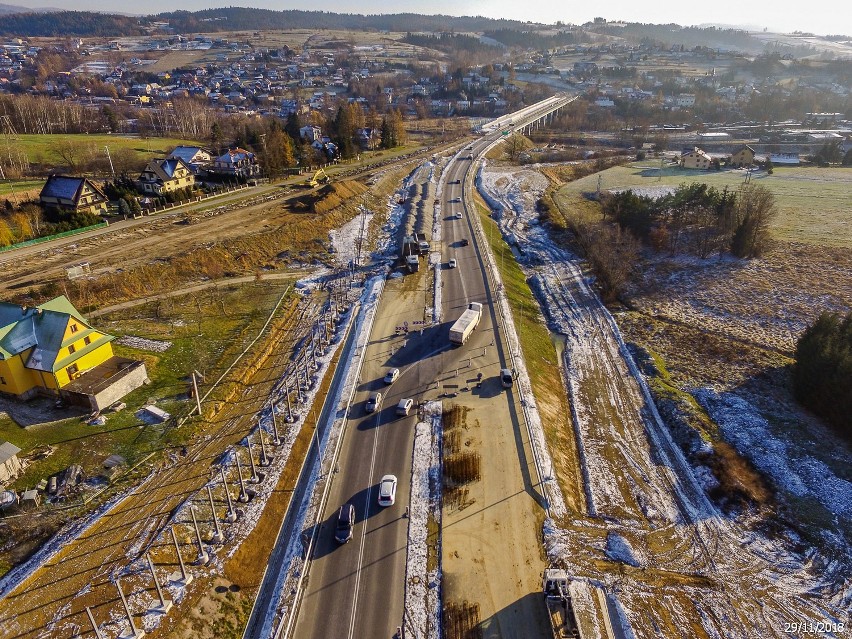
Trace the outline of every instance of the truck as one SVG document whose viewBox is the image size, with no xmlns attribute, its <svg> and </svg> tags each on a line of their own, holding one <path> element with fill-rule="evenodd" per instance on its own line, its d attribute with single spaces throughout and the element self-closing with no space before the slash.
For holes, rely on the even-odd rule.
<svg viewBox="0 0 852 639">
<path fill-rule="evenodd" d="M 405 257 L 405 263 L 410 273 L 418 272 L 419 268 L 419 258 L 417 254 L 412 254 Z"/>
<path fill-rule="evenodd" d="M 421 233 L 414 233 L 413 238 L 417 243 L 418 247 L 418 251 L 421 256 L 428 255 L 431 249 L 430 244 L 426 238 L 425 234 Z"/>
<path fill-rule="evenodd" d="M 483 306 L 481 303 L 471 302 L 463 313 L 450 328 L 449 338 L 451 343 L 455 345 L 460 345 L 464 344 L 473 332 L 480 321 L 482 314 Z"/>
<path fill-rule="evenodd" d="M 569 589 L 569 578 L 566 570 L 552 569 L 545 570 L 543 577 L 543 590 L 552 632 L 554 639 L 566 639 L 579 637 L 579 632 L 572 605 Z"/>
</svg>

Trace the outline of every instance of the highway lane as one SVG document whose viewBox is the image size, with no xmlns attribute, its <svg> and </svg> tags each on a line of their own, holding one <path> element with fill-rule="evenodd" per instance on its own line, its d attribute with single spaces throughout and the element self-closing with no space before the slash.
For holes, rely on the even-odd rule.
<svg viewBox="0 0 852 639">
<path fill-rule="evenodd" d="M 446 167 L 442 203 L 442 247 L 442 272 L 442 324 L 403 336 L 395 336 L 395 328 L 422 319 L 430 282 L 427 269 L 387 282 L 370 339 L 362 374 L 345 432 L 339 459 L 339 472 L 335 475 L 310 564 L 293 636 L 297 638 L 343 637 L 347 639 L 392 637 L 402 623 L 407 533 L 407 520 L 402 516 L 409 499 L 414 417 L 397 418 L 394 413 L 397 401 L 405 396 L 420 401 L 439 396 L 435 381 L 441 380 L 441 392 L 453 393 L 474 385 L 477 372 L 494 379 L 506 359 L 495 331 L 496 317 L 472 224 L 463 199 L 472 157 L 477 157 L 501 132 L 497 132 L 469 146 Z M 483 319 L 467 344 L 459 348 L 449 348 L 449 327 L 472 300 L 487 304 Z M 508 457 L 523 460 L 529 456 L 519 435 L 518 419 L 511 393 L 488 398 L 494 409 L 506 415 L 509 443 Z M 339 547 L 333 538 L 337 511 L 343 503 L 352 503 L 357 511 L 353 541 Z M 381 509 L 376 502 L 379 479 L 390 472 L 400 479 L 395 506 Z M 364 404 L 371 391 L 385 394 L 382 411 L 373 415 L 364 415 Z M 520 492 L 533 492 L 528 463 L 522 463 Z M 401 368 L 402 376 L 388 388 L 381 380 L 390 367 Z M 539 636 L 540 620 L 532 619 L 528 625 L 532 636 Z M 451 256 L 458 260 L 458 269 L 445 268 Z M 454 214 L 461 209 L 464 217 L 457 219 Z M 531 544 L 538 545 L 534 531 Z M 524 611 L 524 619 L 535 613 Z"/>
</svg>

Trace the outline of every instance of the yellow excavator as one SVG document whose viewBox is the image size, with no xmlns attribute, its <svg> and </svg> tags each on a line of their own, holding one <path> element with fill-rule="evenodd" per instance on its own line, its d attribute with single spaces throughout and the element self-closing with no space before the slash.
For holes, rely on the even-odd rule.
<svg viewBox="0 0 852 639">
<path fill-rule="evenodd" d="M 308 179 L 304 182 L 304 186 L 310 188 L 314 188 L 322 184 L 328 184 L 331 180 L 330 176 L 327 175 L 323 168 L 321 168 L 315 172 L 312 177 Z"/>
</svg>

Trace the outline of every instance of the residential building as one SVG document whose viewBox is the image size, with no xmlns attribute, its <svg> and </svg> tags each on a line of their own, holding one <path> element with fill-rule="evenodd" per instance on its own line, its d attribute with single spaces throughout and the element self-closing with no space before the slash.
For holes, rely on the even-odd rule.
<svg viewBox="0 0 852 639">
<path fill-rule="evenodd" d="M 260 167 L 257 162 L 255 154 L 241 148 L 238 148 L 228 151 L 214 160 L 213 164 L 207 172 L 225 176 L 245 177 L 244 178 L 256 176 L 260 174 Z"/>
<path fill-rule="evenodd" d="M 159 195 L 188 187 L 192 187 L 195 183 L 195 176 L 192 170 L 183 160 L 179 158 L 154 159 L 150 161 L 142 172 L 138 181 L 138 187 L 143 193 Z"/>
<path fill-rule="evenodd" d="M 194 146 L 177 146 L 167 157 L 167 159 L 180 159 L 191 169 L 194 175 L 199 175 L 205 167 L 212 163 L 213 157 L 209 151 L 203 148 Z"/>
<path fill-rule="evenodd" d="M 709 155 L 698 147 L 694 147 L 693 149 L 683 151 L 680 157 L 679 162 L 681 167 L 689 169 L 707 169 L 710 167 L 712 160 Z"/>
<path fill-rule="evenodd" d="M 94 410 L 104 409 L 147 380 L 144 363 L 114 356 L 111 344 L 115 337 L 93 328 L 64 295 L 31 308 L 0 301 L 0 392 L 24 400 L 40 394 L 58 396 L 71 403 L 84 405 Z"/>
<path fill-rule="evenodd" d="M 731 155 L 730 164 L 735 167 L 746 167 L 754 165 L 755 151 L 749 145 L 743 145 Z"/>
<path fill-rule="evenodd" d="M 86 178 L 61 175 L 51 175 L 40 192 L 40 202 L 42 206 L 72 212 L 100 213 L 106 211 L 108 199 L 101 189 L 92 182 Z"/>
</svg>

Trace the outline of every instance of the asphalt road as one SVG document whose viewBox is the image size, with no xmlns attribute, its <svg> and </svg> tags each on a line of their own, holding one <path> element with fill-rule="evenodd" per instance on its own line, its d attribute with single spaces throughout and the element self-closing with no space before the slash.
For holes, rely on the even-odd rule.
<svg viewBox="0 0 852 639">
<path fill-rule="evenodd" d="M 396 327 L 422 320 L 432 284 L 427 269 L 388 281 L 371 334 L 361 378 L 345 430 L 339 462 L 304 585 L 304 592 L 293 636 L 298 639 L 334 637 L 339 639 L 390 638 L 403 623 L 407 524 L 404 512 L 410 496 L 412 451 L 415 416 L 397 417 L 394 409 L 400 398 L 412 398 L 417 402 L 438 397 L 436 381 L 441 380 L 440 393 L 464 393 L 478 370 L 494 379 L 506 359 L 494 328 L 497 323 L 473 228 L 466 212 L 461 219 L 454 218 L 457 211 L 465 211 L 463 190 L 471 163 L 465 151 L 446 168 L 446 182 L 442 197 L 442 243 L 440 247 L 444 266 L 452 256 L 458 260 L 458 269 L 442 268 L 442 323 L 404 336 L 395 334 Z M 520 492 L 536 508 L 529 461 L 511 394 L 496 392 L 486 399 L 490 409 L 505 413 L 509 442 L 508 457 L 522 461 L 517 473 Z M 449 328 L 472 300 L 487 305 L 480 324 L 466 345 L 456 349 L 449 346 Z M 345 502 L 355 505 L 356 517 L 353 539 L 342 547 L 333 540 L 337 511 Z M 378 483 L 384 474 L 394 474 L 400 479 L 394 506 L 384 508 L 377 505 Z M 541 636 L 541 620 L 506 607 L 506 613 L 528 622 L 527 637 Z M 364 405 L 371 391 L 384 393 L 383 409 L 374 414 L 365 414 Z M 402 376 L 389 388 L 381 381 L 388 369 L 399 368 Z M 531 545 L 538 557 L 537 530 L 517 543 Z M 469 147 L 474 158 L 490 144 L 486 138 Z M 490 632 L 489 636 L 525 636 L 507 632 L 501 635 Z M 526 599 L 526 607 L 545 613 Z M 462 247 L 462 238 L 471 242 Z M 502 552 L 499 543 L 493 552 Z M 510 556 L 510 566 L 517 566 Z"/>
</svg>

